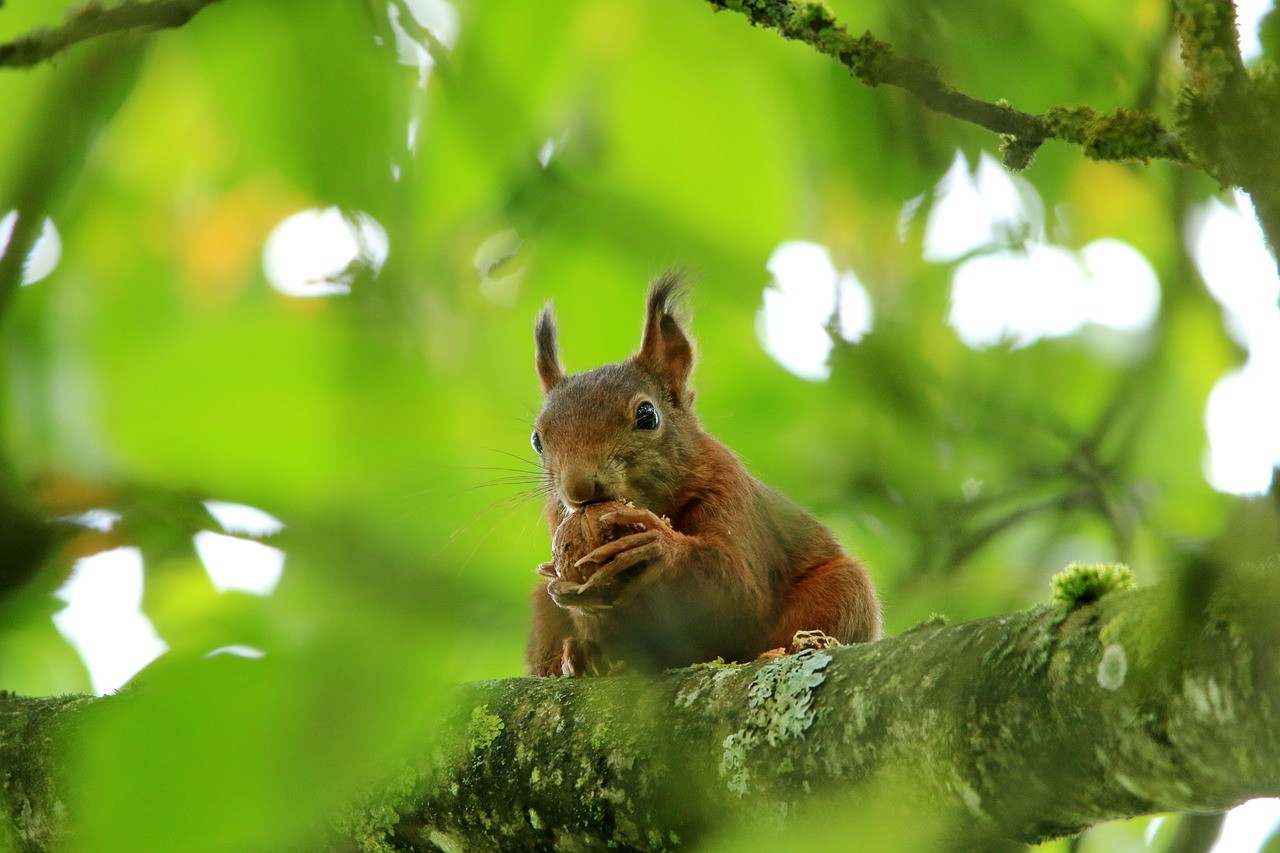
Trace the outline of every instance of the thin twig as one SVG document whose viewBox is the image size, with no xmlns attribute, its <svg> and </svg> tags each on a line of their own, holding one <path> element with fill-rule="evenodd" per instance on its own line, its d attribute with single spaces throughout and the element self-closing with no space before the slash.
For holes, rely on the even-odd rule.
<svg viewBox="0 0 1280 853">
<path fill-rule="evenodd" d="M 107 34 L 136 30 L 151 31 L 183 26 L 207 6 L 219 0 L 152 0 L 148 2 L 126 2 L 107 8 L 92 0 L 69 11 L 61 25 L 53 28 L 38 28 L 5 44 L 0 44 L 0 67 L 30 67 L 48 59 L 78 42 Z"/>
</svg>

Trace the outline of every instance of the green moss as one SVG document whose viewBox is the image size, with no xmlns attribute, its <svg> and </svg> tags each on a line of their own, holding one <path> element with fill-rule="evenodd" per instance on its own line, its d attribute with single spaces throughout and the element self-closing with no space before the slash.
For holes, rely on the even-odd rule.
<svg viewBox="0 0 1280 853">
<path fill-rule="evenodd" d="M 799 3 L 793 7 L 789 25 L 793 28 L 800 30 L 808 29 L 816 32 L 835 26 L 835 18 L 832 12 L 823 4 L 819 2 L 812 3 Z"/>
<path fill-rule="evenodd" d="M 1030 674 L 1038 673 L 1047 669 L 1050 665 L 1058 644 L 1058 629 L 1067 618 L 1067 612 L 1053 608 L 1049 608 L 1052 612 L 1046 614 L 1046 618 L 1041 622 L 1024 659 L 1024 671 Z"/>
<path fill-rule="evenodd" d="M 501 734 L 505 728 L 505 723 L 500 717 L 490 712 L 487 705 L 480 705 L 473 709 L 468 723 L 467 732 L 468 736 L 467 741 L 472 752 L 477 752 L 488 748 Z"/>
<path fill-rule="evenodd" d="M 1087 106 L 1058 105 L 1050 109 L 1044 118 L 1046 128 L 1052 137 L 1083 146 L 1086 155 L 1093 159 L 1110 161 L 1125 160 L 1146 160 L 1156 157 L 1184 158 L 1180 144 L 1175 137 L 1154 114 L 1141 110 L 1119 109 L 1110 114 L 1099 114 Z"/>
<path fill-rule="evenodd" d="M 1200 97 L 1215 96 L 1226 80 L 1236 69 L 1237 57 L 1228 54 L 1227 49 L 1238 50 L 1234 40 L 1235 20 L 1226 21 L 1220 13 L 1219 4 L 1213 0 L 1186 0 L 1177 4 L 1175 19 L 1181 42 L 1182 59 L 1192 74 L 1193 88 Z"/>
<path fill-rule="evenodd" d="M 1006 673 L 1029 677 L 1037 677 L 1050 666 L 1058 646 L 1058 629 L 1069 615 L 1069 611 L 1059 608 L 1042 606 L 1036 609 L 1034 620 L 1028 623 L 1026 629 L 1015 634 L 997 635 L 984 653 L 982 659 L 983 667 L 994 668 Z"/>
<path fill-rule="evenodd" d="M 66 810 L 58 794 L 60 778 L 64 772 L 62 759 L 51 746 L 64 736 L 63 722 L 72 718 L 80 708 L 95 701 L 93 696 L 73 695 L 37 698 L 23 698 L 7 691 L 0 691 L 0 773 L 4 779 L 0 791 L 0 802 L 11 819 L 0 830 L 0 850 L 61 849 L 64 845 L 67 820 Z M 38 738 L 31 735 L 36 732 L 43 733 Z"/>
<path fill-rule="evenodd" d="M 1077 144 L 1084 144 L 1088 136 L 1088 127 L 1098 118 L 1091 107 L 1083 106 L 1058 105 L 1051 108 L 1045 116 L 1045 123 L 1048 130 L 1054 138 Z"/>
<path fill-rule="evenodd" d="M 1030 167 L 1041 144 L 1039 141 L 1030 141 L 1018 136 L 1010 134 L 1000 134 L 1000 151 L 1002 164 L 1011 172 L 1020 172 Z"/>
<path fill-rule="evenodd" d="M 336 813 L 333 819 L 335 828 L 355 841 L 358 849 L 372 853 L 392 853 L 396 848 L 391 842 L 400 819 L 400 806 L 410 801 L 417 787 L 419 774 L 406 765 L 400 768 L 399 773 L 372 787 L 367 795 Z"/>
<path fill-rule="evenodd" d="M 1167 133 L 1162 123 L 1152 114 L 1144 111 L 1120 109 L 1110 116 L 1104 117 L 1095 122 L 1085 149 L 1087 155 L 1096 159 L 1104 160 L 1147 159 L 1159 153 Z"/>
<path fill-rule="evenodd" d="M 930 614 L 922 620 L 904 631 L 903 634 L 908 634 L 931 628 L 946 626 L 949 622 L 949 618 L 943 614 L 935 612 Z"/>
<path fill-rule="evenodd" d="M 1095 601 L 1110 592 L 1136 588 L 1136 579 L 1132 570 L 1125 563 L 1085 563 L 1075 562 L 1051 578 L 1052 599 L 1055 603 L 1065 605 L 1072 608 Z"/>
</svg>

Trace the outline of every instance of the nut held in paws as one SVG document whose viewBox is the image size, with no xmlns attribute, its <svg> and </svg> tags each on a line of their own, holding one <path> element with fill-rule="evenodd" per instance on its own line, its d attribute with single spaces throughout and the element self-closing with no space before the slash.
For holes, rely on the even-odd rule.
<svg viewBox="0 0 1280 853">
<path fill-rule="evenodd" d="M 616 499 L 592 504 L 569 514 L 555 531 L 552 544 L 553 556 L 558 577 L 572 583 L 584 583 L 597 567 L 589 564 L 576 568 L 573 564 L 601 545 L 628 531 L 631 526 L 625 526 L 620 530 L 611 525 L 600 525 L 599 520 L 602 515 L 625 508 L 627 504 Z"/>
</svg>

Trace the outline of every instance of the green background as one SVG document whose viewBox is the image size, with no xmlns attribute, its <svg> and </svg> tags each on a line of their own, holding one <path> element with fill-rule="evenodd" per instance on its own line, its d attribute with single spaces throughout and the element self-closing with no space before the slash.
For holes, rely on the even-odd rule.
<svg viewBox="0 0 1280 853">
<path fill-rule="evenodd" d="M 1071 560 L 1128 560 L 1142 583 L 1160 582 L 1182 554 L 1228 539 L 1252 548 L 1258 505 L 1214 493 L 1203 477 L 1205 400 L 1216 379 L 1243 359 L 1186 253 L 1188 211 L 1218 188 L 1177 166 L 1100 164 L 1051 142 L 1025 175 L 1054 214 L 1052 238 L 1073 250 L 1107 235 L 1131 243 L 1161 277 L 1161 313 L 1148 331 L 1126 334 L 1098 329 L 1021 348 L 968 349 L 946 324 L 951 264 L 922 260 L 923 228 L 936 186 L 960 149 L 971 163 L 997 139 L 926 110 L 899 90 L 864 88 L 826 58 L 694 0 L 459 3 L 460 35 L 451 48 L 428 36 L 405 3 L 222 1 L 177 31 L 83 44 L 34 69 L 0 72 L 0 213 L 20 204 L 55 218 L 64 252 L 52 277 L 14 292 L 0 331 L 6 499 L 48 519 L 103 506 L 124 516 L 110 535 L 60 531 L 62 545 L 29 581 L 0 601 L 0 687 L 34 695 L 88 690 L 88 674 L 49 620 L 74 559 L 118 544 L 141 547 L 146 564 L 145 611 L 172 650 L 144 671 L 145 693 L 96 719 L 76 772 L 76 850 L 307 849 L 318 818 L 426 739 L 451 683 L 521 674 L 529 594 L 549 547 L 528 436 L 539 402 L 531 335 L 534 314 L 553 297 L 570 371 L 625 357 L 638 345 L 644 284 L 673 263 L 694 272 L 690 301 L 701 357 L 694 379 L 702 421 L 763 479 L 818 513 L 873 569 L 893 634 L 937 611 L 959 621 L 1046 601 L 1049 576 Z M 839 19 L 937 63 L 944 79 L 971 95 L 1038 113 L 1057 103 L 1133 107 L 1154 91 L 1158 111 L 1178 85 L 1164 2 L 1076 0 L 1052 3 L 831 2 Z M 822 244 L 866 285 L 876 311 L 875 330 L 858 345 L 836 344 L 829 382 L 805 382 L 766 355 L 755 330 L 774 248 L 796 238 Z M 263 242 L 285 216 L 329 205 L 375 217 L 389 235 L 386 266 L 350 269 L 350 295 L 303 300 L 273 292 L 262 274 Z M 254 505 L 283 520 L 284 578 L 273 597 L 215 591 L 191 544 L 195 531 L 218 528 L 199 505 L 206 498 Z M 11 1 L 0 13 L 0 40 L 61 20 L 63 3 Z M 389 10 L 435 63 L 427 78 L 399 60 Z M 1118 850 L 1140 842 L 1141 824 L 1100 829 L 1083 849 Z M 519 248 L 489 269 L 481 245 L 514 228 Z M 258 662 L 204 655 L 232 643 L 266 650 Z M 921 209 L 899 233 L 903 204 L 920 197 Z M 548 138 L 556 148 L 545 168 L 537 156 Z"/>
</svg>

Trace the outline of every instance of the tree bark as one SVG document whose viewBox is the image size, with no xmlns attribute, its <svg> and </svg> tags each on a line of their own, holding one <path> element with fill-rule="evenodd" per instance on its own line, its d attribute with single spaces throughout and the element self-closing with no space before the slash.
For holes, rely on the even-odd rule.
<svg viewBox="0 0 1280 853">
<path fill-rule="evenodd" d="M 1050 606 L 950 627 L 929 624 L 878 643 L 802 654 L 748 665 L 704 665 L 653 678 L 511 679 L 465 686 L 444 734 L 378 789 L 334 819 L 338 850 L 664 850 L 689 845 L 727 827 L 756 825 L 775 832 L 867 804 L 881 816 L 899 811 L 914 843 L 975 847 L 998 839 L 1031 842 L 1073 833 L 1104 820 L 1151 813 L 1220 811 L 1251 797 L 1280 794 L 1280 601 L 1270 570 L 1200 578 L 1173 588 L 1110 593 L 1092 605 Z M 97 703 L 128 701 L 128 694 L 95 700 L 0 697 L 0 766 L 4 773 L 2 841 L 19 850 L 48 850 L 75 817 L 62 812 L 57 740 Z M 884 838 L 863 838 L 874 849 L 893 849 Z"/>
</svg>

